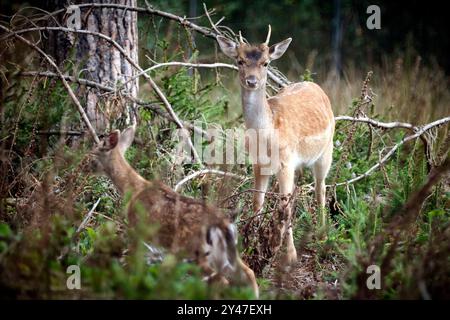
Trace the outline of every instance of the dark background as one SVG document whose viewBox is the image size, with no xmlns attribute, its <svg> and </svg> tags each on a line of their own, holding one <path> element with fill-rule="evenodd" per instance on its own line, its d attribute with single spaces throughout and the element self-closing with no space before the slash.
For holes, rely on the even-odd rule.
<svg viewBox="0 0 450 320">
<path fill-rule="evenodd" d="M 341 69 L 352 63 L 361 66 L 381 63 L 383 57 L 398 54 L 406 54 L 406 64 L 409 56 L 413 61 L 419 54 L 424 64 L 436 64 L 444 69 L 448 75 L 450 71 L 450 61 L 448 57 L 450 49 L 450 25 L 447 1 L 425 1 L 421 0 L 405 1 L 397 1 L 316 0 L 284 0 L 280 1 L 264 0 L 255 1 L 247 0 L 215 0 L 205 2 L 209 8 L 216 8 L 217 13 L 213 18 L 217 21 L 222 15 L 226 17 L 223 24 L 231 27 L 235 30 L 242 30 L 246 38 L 253 42 L 264 40 L 268 23 L 272 25 L 272 42 L 279 41 L 290 36 L 294 39 L 291 47 L 300 61 L 304 60 L 313 50 L 317 51 L 318 62 Z M 149 1 L 156 7 L 181 15 L 196 16 L 203 14 L 203 1 L 196 0 L 174 1 L 174 0 Z M 47 8 L 46 1 L 23 1 L 1 1 L 1 14 L 9 15 L 25 5 Z M 381 30 L 370 30 L 366 28 L 367 6 L 377 4 L 381 9 Z M 138 0 L 138 6 L 145 6 L 144 1 Z"/>
</svg>

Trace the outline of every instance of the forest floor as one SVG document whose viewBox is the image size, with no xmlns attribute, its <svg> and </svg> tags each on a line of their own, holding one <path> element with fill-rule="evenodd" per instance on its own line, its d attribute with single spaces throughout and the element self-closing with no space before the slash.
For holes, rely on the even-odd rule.
<svg viewBox="0 0 450 320">
<path fill-rule="evenodd" d="M 297 299 L 313 299 L 317 298 L 334 299 L 341 299 L 341 287 L 338 279 L 334 275 L 340 273 L 344 266 L 340 262 L 325 258 L 318 261 L 317 253 L 313 250 L 306 249 L 301 252 L 299 252 L 297 262 L 289 268 L 279 272 L 276 266 L 271 269 L 267 277 L 270 283 L 269 292 L 273 292 L 280 295 L 287 295 Z"/>
</svg>

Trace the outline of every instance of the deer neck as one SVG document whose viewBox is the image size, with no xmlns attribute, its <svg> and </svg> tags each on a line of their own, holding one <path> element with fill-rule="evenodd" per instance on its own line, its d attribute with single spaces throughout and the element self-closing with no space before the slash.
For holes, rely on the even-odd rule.
<svg viewBox="0 0 450 320">
<path fill-rule="evenodd" d="M 122 154 L 118 151 L 114 150 L 105 168 L 107 174 L 122 195 L 126 192 L 130 192 L 135 193 L 142 190 L 150 185 L 150 182 L 146 180 L 133 169 L 126 160 Z"/>
<path fill-rule="evenodd" d="M 265 94 L 265 85 L 261 88 L 256 90 L 249 90 L 245 88 L 242 88 L 242 96 L 243 114 L 247 129 L 272 129 L 273 125 L 272 118 L 272 114 L 268 103 Z"/>
</svg>

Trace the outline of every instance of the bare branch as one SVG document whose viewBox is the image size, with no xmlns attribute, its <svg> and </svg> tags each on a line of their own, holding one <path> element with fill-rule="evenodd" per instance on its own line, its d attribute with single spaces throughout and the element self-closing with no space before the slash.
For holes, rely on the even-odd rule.
<svg viewBox="0 0 450 320">
<path fill-rule="evenodd" d="M 226 68 L 238 71 L 238 67 L 235 66 L 230 64 L 222 63 L 216 63 L 208 64 L 196 63 L 174 62 L 167 62 L 165 63 L 158 63 L 146 69 L 134 76 L 130 79 L 128 80 L 119 87 L 119 89 L 124 86 L 129 82 L 130 82 L 143 75 L 143 73 L 147 73 L 153 70 L 164 67 L 177 66 L 183 67 L 198 68 L 208 68 L 212 69 L 219 68 Z"/>
<path fill-rule="evenodd" d="M 374 120 L 370 118 L 364 117 L 339 116 L 338 116 L 334 118 L 336 121 L 345 120 L 343 121 L 360 122 L 367 123 L 379 128 L 387 129 L 400 128 L 404 128 L 409 129 L 413 131 L 417 131 L 418 129 L 417 127 L 411 124 L 402 122 L 387 122 L 387 123 Z"/>
<path fill-rule="evenodd" d="M 215 63 L 209 64 L 195 63 L 175 62 L 168 62 L 166 63 L 159 63 L 145 70 L 147 72 L 158 68 L 170 66 L 180 66 L 198 68 L 227 68 L 235 70 L 238 70 L 238 67 L 235 66 L 230 64 L 222 63 Z"/>
<path fill-rule="evenodd" d="M 364 173 L 354 178 L 344 182 L 336 183 L 336 187 L 337 186 L 347 185 L 358 181 L 370 175 L 378 168 L 390 159 L 391 156 L 395 154 L 396 150 L 405 143 L 411 140 L 415 139 L 419 137 L 431 129 L 445 124 L 450 122 L 450 116 L 435 121 L 423 126 L 418 128 L 417 132 L 402 139 L 400 142 L 393 146 L 391 150 L 376 164 L 370 168 Z"/>
</svg>

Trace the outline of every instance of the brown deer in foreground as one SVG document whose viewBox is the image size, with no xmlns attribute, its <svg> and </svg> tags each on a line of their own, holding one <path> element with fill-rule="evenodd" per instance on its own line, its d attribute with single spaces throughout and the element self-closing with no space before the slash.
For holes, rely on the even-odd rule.
<svg viewBox="0 0 450 320">
<path fill-rule="evenodd" d="M 110 178 L 121 193 L 131 192 L 132 197 L 128 207 L 128 216 L 131 227 L 142 223 L 158 226 L 156 236 L 152 241 L 152 245 L 159 246 L 166 249 L 179 256 L 195 261 L 201 268 L 208 279 L 216 279 L 222 282 L 243 283 L 252 287 L 257 298 L 258 296 L 258 288 L 254 272 L 240 259 L 237 247 L 237 229 L 223 214 L 220 210 L 197 200 L 180 195 L 164 184 L 156 181 L 148 181 L 138 174 L 129 164 L 124 157 L 125 152 L 134 140 L 135 126 L 128 128 L 121 133 L 117 130 L 111 133 L 96 146 L 92 152 L 91 170 L 97 173 L 104 173 Z"/>
<path fill-rule="evenodd" d="M 315 83 L 307 81 L 288 85 L 275 96 L 266 98 L 267 69 L 270 62 L 281 57 L 287 49 L 292 39 L 290 38 L 271 46 L 269 44 L 271 30 L 269 25 L 268 37 L 264 43 L 257 45 L 251 45 L 244 42 L 241 35 L 239 43 L 218 35 L 217 40 L 223 53 L 237 62 L 242 95 L 243 115 L 247 129 L 259 130 L 261 135 L 270 130 L 275 133 L 276 140 L 276 148 L 263 151 L 276 163 L 271 163 L 271 169 L 270 173 L 264 172 L 264 166 L 259 159 L 260 151 L 253 161 L 253 168 L 255 179 L 255 189 L 261 191 L 254 194 L 253 209 L 256 213 L 262 208 L 265 194 L 271 175 L 276 174 L 279 184 L 279 192 L 286 195 L 293 193 L 295 184 L 294 179 L 296 169 L 303 167 L 312 167 L 315 184 L 315 194 L 319 209 L 323 212 L 321 224 L 325 224 L 325 179 L 328 173 L 332 162 L 333 140 L 335 122 L 329 99 L 322 89 Z M 291 222 L 292 218 L 292 209 L 289 204 L 287 208 L 286 218 L 277 231 L 282 235 L 286 232 L 287 246 L 286 258 L 289 263 L 296 261 L 297 254 L 294 246 Z"/>
</svg>

